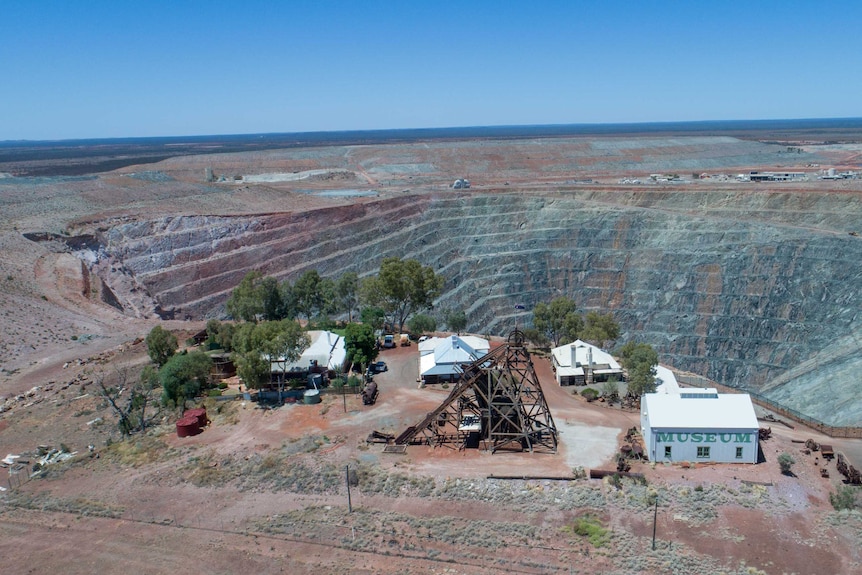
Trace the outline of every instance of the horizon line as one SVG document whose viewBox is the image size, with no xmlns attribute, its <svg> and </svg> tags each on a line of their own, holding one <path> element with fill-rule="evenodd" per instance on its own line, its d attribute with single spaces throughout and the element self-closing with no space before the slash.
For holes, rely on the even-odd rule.
<svg viewBox="0 0 862 575">
<path fill-rule="evenodd" d="M 390 128 L 302 131 L 292 132 L 255 132 L 224 134 L 195 134 L 179 135 L 92 137 L 43 139 L 12 139 L 0 140 L 0 145 L 19 144 L 58 144 L 56 143 L 168 140 L 267 137 L 301 137 L 316 136 L 387 135 L 396 136 L 400 133 L 425 133 L 443 138 L 447 132 L 477 130 L 491 131 L 532 130 L 555 130 L 576 129 L 585 130 L 602 128 L 596 133 L 625 133 L 632 128 L 651 126 L 651 131 L 659 131 L 663 128 L 685 129 L 708 125 L 713 129 L 725 130 L 738 129 L 753 129 L 752 125 L 763 125 L 787 123 L 823 123 L 850 122 L 858 125 L 850 127 L 862 127 L 862 116 L 857 117 L 843 117 L 748 119 L 619 122 L 558 123 L 552 124 L 512 124 L 428 127 Z"/>
</svg>

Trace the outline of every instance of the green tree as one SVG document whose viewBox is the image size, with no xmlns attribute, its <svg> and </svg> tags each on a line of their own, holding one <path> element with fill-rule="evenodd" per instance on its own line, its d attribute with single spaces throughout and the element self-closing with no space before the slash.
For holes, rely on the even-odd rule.
<svg viewBox="0 0 862 575">
<path fill-rule="evenodd" d="M 394 256 L 383 259 L 378 275 L 364 280 L 360 289 L 362 298 L 368 305 L 381 308 L 393 322 L 402 331 L 407 318 L 415 312 L 433 308 L 433 302 L 441 293 L 445 281 L 443 277 L 434 273 L 430 266 L 423 267 L 416 259 L 403 260 Z"/>
<path fill-rule="evenodd" d="M 623 367 L 627 370 L 628 375 L 627 382 L 629 394 L 640 396 L 647 393 L 654 393 L 656 388 L 655 377 L 656 373 L 655 367 L 658 363 L 658 353 L 648 344 L 630 341 L 620 348 L 617 354 Z"/>
<path fill-rule="evenodd" d="M 157 325 L 150 331 L 145 340 L 149 356 L 154 363 L 160 367 L 164 366 L 168 361 L 176 352 L 178 348 L 178 343 L 176 337 L 170 332 Z"/>
<path fill-rule="evenodd" d="M 159 371 L 159 380 L 162 386 L 162 401 L 166 404 L 174 403 L 180 410 L 184 409 L 186 400 L 198 396 L 208 383 L 212 362 L 210 357 L 201 351 L 174 355 Z"/>
<path fill-rule="evenodd" d="M 261 299 L 262 310 L 261 314 L 264 319 L 270 321 L 280 320 L 285 318 L 284 313 L 285 312 L 278 281 L 272 277 L 268 276 L 262 278 L 258 287 L 258 292 Z"/>
<path fill-rule="evenodd" d="M 298 314 L 296 294 L 292 284 L 288 281 L 283 281 L 279 286 L 279 291 L 281 307 L 280 319 L 296 319 Z"/>
<path fill-rule="evenodd" d="M 118 417 L 118 427 L 121 433 L 125 437 L 137 431 L 146 431 L 147 418 L 146 411 L 151 396 L 151 392 L 154 388 L 152 380 L 155 376 L 155 386 L 158 386 L 157 372 L 153 366 L 149 365 L 144 367 L 141 377 L 138 382 L 131 381 L 131 373 L 128 367 L 117 368 L 114 385 L 107 383 L 107 378 L 103 372 L 98 372 L 93 375 L 93 380 L 99 388 L 99 395 L 106 400 Z"/>
<path fill-rule="evenodd" d="M 300 276 L 293 286 L 293 292 L 295 299 L 298 312 L 309 320 L 321 314 L 326 308 L 325 291 L 327 286 L 316 270 L 309 270 Z"/>
<path fill-rule="evenodd" d="M 533 328 L 527 328 L 522 330 L 524 335 L 527 340 L 533 343 L 537 347 L 542 348 L 546 348 L 549 343 L 547 336 L 542 332 L 537 329 Z"/>
<path fill-rule="evenodd" d="M 223 323 L 211 318 L 207 323 L 206 327 L 207 333 L 207 347 L 210 349 L 220 349 L 226 352 L 232 351 L 232 341 L 235 328 L 234 324 L 230 323 Z"/>
<path fill-rule="evenodd" d="M 408 328 L 412 334 L 425 334 L 436 330 L 436 320 L 431 316 L 424 314 L 414 314 L 408 322 Z"/>
<path fill-rule="evenodd" d="M 363 323 L 371 326 L 373 330 L 382 330 L 385 320 L 385 313 L 382 308 L 369 306 L 362 308 L 360 318 Z"/>
<path fill-rule="evenodd" d="M 288 320 L 279 321 L 266 321 L 255 324 L 244 324 L 238 327 L 233 338 L 234 358 L 238 369 L 238 373 L 249 388 L 258 388 L 269 381 L 272 362 L 281 362 L 286 365 L 297 360 L 311 341 L 296 321 Z"/>
<path fill-rule="evenodd" d="M 260 316 L 264 315 L 264 307 L 263 294 L 261 289 L 262 275 L 259 271 L 250 271 L 245 276 L 238 286 L 233 290 L 231 295 L 226 302 L 226 308 L 227 312 L 233 319 L 242 320 L 249 322 L 256 322 Z"/>
<path fill-rule="evenodd" d="M 264 385 L 270 382 L 271 378 L 271 363 L 266 357 L 259 353 L 252 351 L 234 355 L 234 359 L 237 369 L 237 374 L 248 389 L 259 389 Z"/>
<path fill-rule="evenodd" d="M 600 348 L 604 348 L 606 342 L 616 340 L 620 334 L 620 326 L 615 322 L 612 313 L 603 314 L 592 311 L 587 313 L 584 328 L 579 338 L 588 341 L 595 342 Z"/>
<path fill-rule="evenodd" d="M 337 311 L 347 313 L 348 319 L 348 323 L 352 323 L 353 319 L 353 313 L 357 310 L 358 304 L 358 294 L 359 284 L 358 275 L 354 272 L 346 272 L 337 279 L 336 284 Z"/>
<path fill-rule="evenodd" d="M 358 364 L 363 368 L 372 362 L 377 356 L 378 351 L 377 346 L 377 341 L 374 335 L 374 331 L 371 325 L 363 323 L 362 324 L 352 323 L 346 326 L 345 335 L 345 347 L 348 359 L 351 364 Z"/>
<path fill-rule="evenodd" d="M 545 334 L 555 347 L 559 346 L 562 340 L 573 341 L 579 338 L 580 333 L 583 328 L 583 319 L 577 311 L 576 303 L 568 297 L 562 296 L 552 299 L 551 304 L 537 303 L 533 311 L 533 324 L 534 328 Z"/>
<path fill-rule="evenodd" d="M 460 335 L 460 333 L 466 329 L 467 323 L 467 316 L 463 310 L 459 311 L 449 310 L 445 313 L 444 320 L 449 330 L 455 332 Z"/>
</svg>

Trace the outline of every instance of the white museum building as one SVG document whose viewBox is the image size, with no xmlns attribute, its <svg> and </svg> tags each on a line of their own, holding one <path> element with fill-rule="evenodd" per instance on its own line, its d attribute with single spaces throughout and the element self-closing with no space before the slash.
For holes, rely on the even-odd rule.
<svg viewBox="0 0 862 575">
<path fill-rule="evenodd" d="M 669 461 L 744 463 L 758 463 L 759 426 L 751 399 L 748 394 L 720 394 L 714 389 L 683 388 L 677 393 L 663 393 L 645 394 L 641 401 L 641 430 L 645 443 L 645 452 L 650 461 L 658 462 Z"/>
</svg>

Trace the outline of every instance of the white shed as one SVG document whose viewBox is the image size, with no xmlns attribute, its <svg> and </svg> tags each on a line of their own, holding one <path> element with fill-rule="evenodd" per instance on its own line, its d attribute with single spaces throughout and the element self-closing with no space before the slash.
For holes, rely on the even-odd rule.
<svg viewBox="0 0 862 575">
<path fill-rule="evenodd" d="M 686 388 L 677 393 L 660 393 L 644 395 L 641 402 L 641 430 L 644 438 L 647 457 L 652 461 L 704 461 L 730 463 L 754 463 L 758 462 L 759 438 L 759 427 L 750 396 L 746 394 L 720 394 L 714 389 L 690 389 Z"/>
</svg>

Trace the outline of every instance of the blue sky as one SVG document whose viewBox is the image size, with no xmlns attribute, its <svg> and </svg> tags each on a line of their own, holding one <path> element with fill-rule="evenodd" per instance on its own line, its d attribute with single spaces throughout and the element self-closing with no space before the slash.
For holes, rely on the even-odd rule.
<svg viewBox="0 0 862 575">
<path fill-rule="evenodd" d="M 604 1 L 532 2 L 482 1 L 239 1 L 5 0 L 0 23 L 0 140 L 193 135 L 495 125 L 849 117 L 862 115 L 862 1 Z"/>
</svg>

